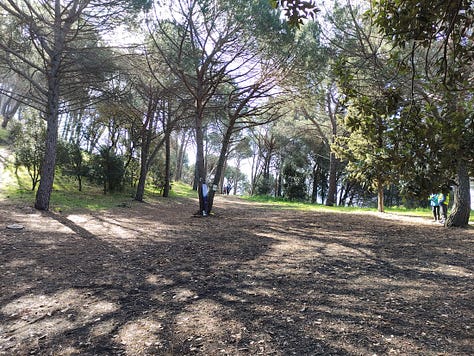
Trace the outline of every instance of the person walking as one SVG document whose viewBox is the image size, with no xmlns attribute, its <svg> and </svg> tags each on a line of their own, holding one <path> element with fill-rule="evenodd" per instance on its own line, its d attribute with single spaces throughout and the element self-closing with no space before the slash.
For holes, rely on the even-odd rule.
<svg viewBox="0 0 474 356">
<path fill-rule="evenodd" d="M 433 192 L 428 198 L 429 201 L 432 209 L 434 220 L 434 222 L 436 222 L 440 220 L 440 208 L 438 200 L 438 194 L 434 194 Z"/>
</svg>

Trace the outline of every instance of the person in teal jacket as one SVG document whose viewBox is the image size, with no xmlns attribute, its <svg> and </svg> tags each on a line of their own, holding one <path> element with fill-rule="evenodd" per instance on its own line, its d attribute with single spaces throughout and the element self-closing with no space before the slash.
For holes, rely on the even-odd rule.
<svg viewBox="0 0 474 356">
<path fill-rule="evenodd" d="M 433 192 L 428 198 L 429 201 L 432 209 L 434 220 L 435 222 L 440 220 L 440 209 L 438 201 L 438 194 L 434 194 Z"/>
</svg>

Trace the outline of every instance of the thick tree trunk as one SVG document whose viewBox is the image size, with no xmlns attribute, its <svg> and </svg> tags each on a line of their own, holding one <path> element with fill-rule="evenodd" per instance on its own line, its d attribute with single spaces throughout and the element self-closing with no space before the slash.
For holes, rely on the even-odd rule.
<svg viewBox="0 0 474 356">
<path fill-rule="evenodd" d="M 204 199 L 202 192 L 202 185 L 206 180 L 206 175 L 204 159 L 204 136 L 202 124 L 202 110 L 199 110 L 199 105 L 196 113 L 195 122 L 196 154 L 196 176 L 199 200 L 199 212 L 202 214 L 205 210 L 207 214 L 208 213 L 205 208 Z M 210 192 L 212 187 L 209 187 Z"/>
<path fill-rule="evenodd" d="M 54 42 L 51 51 L 47 51 L 49 58 L 47 65 L 46 75 L 47 83 L 47 101 L 45 113 L 47 123 L 45 149 L 45 153 L 41 169 L 41 177 L 35 200 L 35 208 L 39 210 L 49 210 L 50 199 L 53 187 L 55 171 L 57 142 L 58 138 L 59 116 L 60 87 L 61 77 L 61 63 L 66 34 L 70 27 L 71 22 L 63 27 L 61 16 L 61 5 L 59 0 L 54 1 L 54 21 L 53 28 Z"/>
<path fill-rule="evenodd" d="M 470 198 L 470 183 L 468 171 L 465 162 L 460 162 L 458 163 L 456 176 L 455 180 L 454 191 L 454 200 L 452 210 L 444 226 L 451 227 L 465 227 L 469 225 L 471 199 Z"/>
<path fill-rule="evenodd" d="M 57 134 L 58 130 L 57 113 L 55 114 L 49 114 L 46 135 L 45 155 L 43 159 L 41 170 L 41 177 L 40 182 L 36 196 L 35 209 L 49 211 L 50 198 L 53 186 L 56 160 Z"/>
<path fill-rule="evenodd" d="M 47 128 L 46 133 L 45 152 L 41 169 L 41 177 L 36 196 L 35 205 L 36 209 L 45 211 L 49 210 L 50 199 L 53 187 L 55 171 L 57 144 L 58 136 L 59 104 L 59 81 L 60 54 L 57 55 L 51 59 L 52 67 L 48 74 L 48 93 L 46 113 Z"/>
<path fill-rule="evenodd" d="M 146 167 L 146 163 L 143 158 L 142 158 L 141 162 L 139 179 L 138 181 L 136 193 L 134 199 L 135 200 L 141 202 L 143 202 L 145 186 L 146 179 L 147 173 Z"/>
</svg>

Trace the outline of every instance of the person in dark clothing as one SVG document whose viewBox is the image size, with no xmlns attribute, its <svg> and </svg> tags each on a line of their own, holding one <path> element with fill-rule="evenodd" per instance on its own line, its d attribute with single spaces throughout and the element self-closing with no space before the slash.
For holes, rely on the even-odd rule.
<svg viewBox="0 0 474 356">
<path fill-rule="evenodd" d="M 438 195 L 438 202 L 441 213 L 441 218 L 440 222 L 443 223 L 446 221 L 447 217 L 448 204 L 449 200 L 448 201 L 449 197 L 448 195 L 441 192 Z"/>
<path fill-rule="evenodd" d="M 435 223 L 436 222 L 440 220 L 440 209 L 438 201 L 438 194 L 432 194 L 427 198 L 429 199 L 432 210 Z"/>
</svg>

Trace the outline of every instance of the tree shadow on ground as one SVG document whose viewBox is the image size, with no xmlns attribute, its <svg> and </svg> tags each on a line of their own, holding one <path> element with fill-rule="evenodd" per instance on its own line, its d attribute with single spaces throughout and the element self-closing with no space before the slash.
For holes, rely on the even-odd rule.
<svg viewBox="0 0 474 356">
<path fill-rule="evenodd" d="M 447 236 L 444 229 L 428 226 L 405 225 L 400 222 L 354 215 L 281 211 L 230 204 L 218 200 L 216 216 L 209 218 L 192 217 L 192 204 L 170 201 L 153 204 L 139 204 L 103 213 L 84 213 L 71 215 L 14 213 L 16 221 L 24 223 L 28 228 L 19 232 L 3 230 L 0 236 L 0 264 L 2 268 L 0 354 L 162 355 L 217 354 L 240 355 L 296 355 L 431 354 L 472 354 L 472 259 L 472 232 L 457 230 Z M 4 207 L 0 222 L 5 223 L 13 212 Z"/>
</svg>

